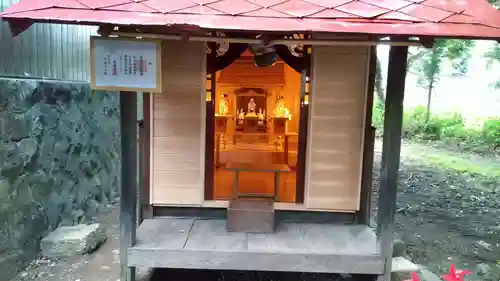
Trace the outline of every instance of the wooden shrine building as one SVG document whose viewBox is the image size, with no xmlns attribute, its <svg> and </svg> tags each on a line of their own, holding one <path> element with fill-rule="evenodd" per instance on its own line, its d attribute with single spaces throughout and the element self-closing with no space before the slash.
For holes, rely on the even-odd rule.
<svg viewBox="0 0 500 281">
<path fill-rule="evenodd" d="M 36 22 L 99 25 L 99 36 L 91 37 L 92 88 L 120 91 L 121 129 L 121 252 L 122 280 L 135 280 L 135 267 L 349 273 L 371 280 L 387 280 L 391 270 L 392 248 L 408 46 L 432 47 L 436 38 L 454 38 L 500 40 L 500 13 L 484 0 L 252 0 L 21 0 L 0 14 L 16 36 Z M 370 224 L 374 130 L 371 124 L 376 58 L 375 45 L 390 45 L 377 225 L 374 230 Z M 138 146 L 136 92 L 143 93 L 144 103 L 140 141 Z M 136 223 L 137 181 L 144 196 L 139 209 L 140 225 Z"/>
</svg>

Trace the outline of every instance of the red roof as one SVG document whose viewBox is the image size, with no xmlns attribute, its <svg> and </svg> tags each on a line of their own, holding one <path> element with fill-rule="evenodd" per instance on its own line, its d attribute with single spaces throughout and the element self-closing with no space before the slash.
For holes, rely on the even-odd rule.
<svg viewBox="0 0 500 281">
<path fill-rule="evenodd" d="M 211 30 L 277 31 L 310 32 L 361 33 L 369 34 L 429 36 L 438 37 L 460 37 L 500 39 L 500 12 L 485 0 L 21 0 L 5 10 L 0 16 L 7 20 L 21 19 L 36 22 L 46 22 L 97 25 L 101 24 L 163 26 L 176 25 Z"/>
</svg>

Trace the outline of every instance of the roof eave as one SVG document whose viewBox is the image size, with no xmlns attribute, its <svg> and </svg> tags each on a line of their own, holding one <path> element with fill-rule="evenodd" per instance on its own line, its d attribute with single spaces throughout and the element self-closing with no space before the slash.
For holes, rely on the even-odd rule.
<svg viewBox="0 0 500 281">
<path fill-rule="evenodd" d="M 413 32 L 397 32 L 391 33 L 369 32 L 357 32 L 335 31 L 287 30 L 246 30 L 226 28 L 224 29 L 209 28 L 191 24 L 166 25 L 187 31 L 200 30 L 212 31 L 210 30 L 233 31 L 256 32 L 265 32 L 270 34 L 288 32 L 320 33 L 339 34 L 350 34 L 384 36 L 395 36 L 418 37 L 446 38 L 451 39 L 478 40 L 494 40 L 500 42 L 500 35 L 483 36 L 485 35 L 478 36 L 474 34 L 466 35 L 459 35 L 445 32 L 441 34 L 429 36 L 428 34 L 424 34 Z M 149 27 L 167 26 L 156 24 L 151 25 L 115 23 L 111 21 L 107 22 L 99 21 L 75 20 L 70 20 L 47 18 L 35 18 L 23 17 L 21 12 L 17 13 L 0 13 L 0 18 L 8 22 L 11 32 L 14 37 L 25 31 L 35 23 L 69 24 L 74 25 L 99 26 L 107 25 L 120 26 L 143 26 Z M 408 25 L 408 29 L 411 29 L 411 25 L 407 23 L 402 23 L 398 25 Z M 457 23 L 445 23 L 447 24 L 462 25 Z M 374 23 L 364 23 L 367 24 L 376 24 Z M 500 28 L 499 30 L 498 34 L 500 34 Z"/>
</svg>

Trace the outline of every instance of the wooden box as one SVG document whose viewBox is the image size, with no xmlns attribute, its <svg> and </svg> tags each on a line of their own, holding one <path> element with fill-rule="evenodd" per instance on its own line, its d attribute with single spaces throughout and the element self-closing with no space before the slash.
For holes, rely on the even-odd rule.
<svg viewBox="0 0 500 281">
<path fill-rule="evenodd" d="M 267 233 L 274 232 L 275 228 L 274 211 L 274 202 L 269 200 L 234 199 L 230 201 L 227 213 L 227 230 L 233 232 L 260 233 Z"/>
<path fill-rule="evenodd" d="M 225 134 L 227 133 L 228 121 L 231 116 L 225 115 L 216 115 L 215 118 L 215 132 L 217 133 L 221 133 Z"/>
<path fill-rule="evenodd" d="M 287 127 L 288 117 L 273 117 L 273 134 L 278 135 L 285 135 L 287 132 Z"/>
</svg>

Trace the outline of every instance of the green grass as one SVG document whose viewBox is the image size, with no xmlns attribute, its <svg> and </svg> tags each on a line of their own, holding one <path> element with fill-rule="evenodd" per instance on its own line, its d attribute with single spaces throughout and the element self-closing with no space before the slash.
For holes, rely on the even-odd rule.
<svg viewBox="0 0 500 281">
<path fill-rule="evenodd" d="M 450 151 L 443 149 L 439 149 L 424 145 L 410 142 L 405 145 L 405 151 L 403 151 L 403 156 L 413 160 L 423 165 L 436 167 L 460 173 L 465 173 L 473 175 L 478 175 L 490 179 L 500 179 L 500 164 L 496 158 L 489 158 L 477 155 L 466 153 L 459 153 Z"/>
<path fill-rule="evenodd" d="M 405 108 L 403 119 L 403 130 L 402 134 L 403 138 L 407 140 L 428 142 L 429 141 L 436 145 L 440 144 L 446 147 L 465 152 L 471 152 L 488 156 L 491 155 L 500 155 L 500 116 L 473 120 L 466 121 L 460 113 L 448 113 L 432 114 L 428 121 L 425 107 L 418 106 L 413 108 Z M 375 103 L 373 110 L 372 123 L 376 128 L 378 137 L 383 134 L 383 126 L 384 114 L 383 109 L 380 103 Z"/>
<path fill-rule="evenodd" d="M 452 156 L 434 155 L 430 155 L 427 157 L 427 161 L 432 164 L 441 167 L 453 170 L 457 172 L 461 172 L 481 175 L 488 178 L 492 177 L 496 178 L 500 178 L 500 170 L 498 167 L 478 166 L 477 164 L 467 160 Z"/>
</svg>

